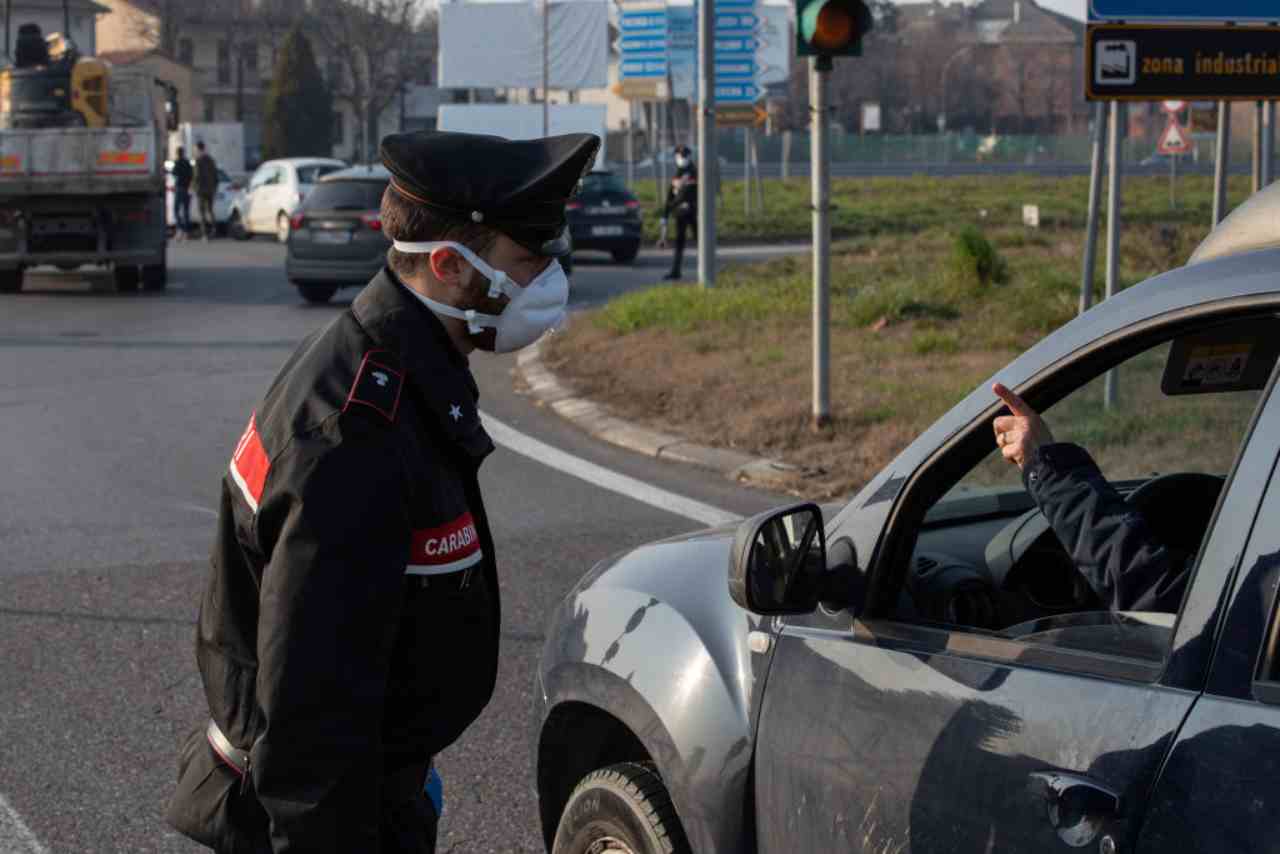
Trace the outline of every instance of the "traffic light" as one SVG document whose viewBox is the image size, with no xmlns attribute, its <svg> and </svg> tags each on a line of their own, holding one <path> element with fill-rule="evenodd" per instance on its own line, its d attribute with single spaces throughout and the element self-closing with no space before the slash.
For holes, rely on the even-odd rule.
<svg viewBox="0 0 1280 854">
<path fill-rule="evenodd" d="M 873 18 L 865 0 L 796 0 L 797 42 L 797 56 L 819 56 L 819 70 L 830 69 L 831 56 L 860 56 L 862 52 L 862 39 L 873 27 Z"/>
</svg>

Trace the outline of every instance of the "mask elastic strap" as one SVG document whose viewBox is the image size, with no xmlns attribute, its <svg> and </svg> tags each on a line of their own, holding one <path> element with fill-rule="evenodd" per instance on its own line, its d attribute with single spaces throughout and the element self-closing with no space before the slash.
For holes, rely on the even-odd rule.
<svg viewBox="0 0 1280 854">
<path fill-rule="evenodd" d="M 451 248 L 459 253 L 490 282 L 488 295 L 492 300 L 504 295 L 513 300 L 520 289 L 504 272 L 495 269 L 464 245 L 451 241 L 432 241 L 418 242 L 393 240 L 393 247 L 398 251 L 410 254 L 429 254 L 438 248 Z"/>
</svg>

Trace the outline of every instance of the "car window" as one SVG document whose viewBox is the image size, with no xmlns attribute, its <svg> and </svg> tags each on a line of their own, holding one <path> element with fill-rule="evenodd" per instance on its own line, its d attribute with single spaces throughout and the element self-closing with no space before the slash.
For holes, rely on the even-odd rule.
<svg viewBox="0 0 1280 854">
<path fill-rule="evenodd" d="M 1223 489 L 1264 394 L 1260 389 L 1166 394 L 1170 375 L 1194 385 L 1219 355 L 1209 350 L 1199 366 L 1169 360 L 1174 345 L 1167 340 L 1123 361 L 1112 372 L 1115 394 L 1107 405 L 1107 373 L 1094 375 L 1041 414 L 1054 439 L 1054 458 L 1078 465 L 1082 448 L 1096 463 L 1106 486 L 1093 489 L 1074 478 L 1044 502 L 1052 523 L 1024 488 L 1022 474 L 996 447 L 988 420 L 973 434 L 991 447 L 976 464 L 956 461 L 975 458 L 971 447 L 957 448 L 930 469 L 943 483 L 955 483 L 923 511 L 908 559 L 899 559 L 895 574 L 901 585 L 891 614 L 896 620 L 995 636 L 1039 647 L 1129 658 L 1158 665 L 1167 653 L 1177 612 Z M 1273 350 L 1258 365 L 1268 376 L 1276 361 Z M 1126 579 L 1124 586 L 1111 583 L 1118 574 Z"/>
<path fill-rule="evenodd" d="M 302 166 L 297 168 L 298 178 L 299 183 L 309 184 L 317 182 L 320 177 L 336 171 L 344 167 L 338 165 L 328 164 L 316 165 Z"/>
<path fill-rule="evenodd" d="M 250 183 L 250 188 L 252 189 L 272 183 L 277 175 L 277 168 L 273 165 L 260 167 L 253 176 Z"/>
<path fill-rule="evenodd" d="M 613 174 L 589 174 L 584 176 L 580 184 L 579 192 L 586 193 L 599 193 L 606 192 L 624 194 L 628 192 L 623 180 Z"/>
<path fill-rule="evenodd" d="M 325 209 L 330 210 L 348 209 L 353 210 L 376 210 L 380 208 L 382 196 L 388 184 L 386 181 L 371 181 L 336 180 L 319 183 L 306 198 L 304 207 L 311 210 Z"/>
</svg>

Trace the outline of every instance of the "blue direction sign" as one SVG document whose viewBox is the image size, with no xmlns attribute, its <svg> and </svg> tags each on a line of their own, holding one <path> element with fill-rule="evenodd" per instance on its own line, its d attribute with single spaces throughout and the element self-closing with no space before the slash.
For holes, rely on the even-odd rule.
<svg viewBox="0 0 1280 854">
<path fill-rule="evenodd" d="M 621 80 L 665 79 L 668 73 L 667 58 L 668 41 L 667 24 L 667 14 L 662 8 L 651 8 L 641 9 L 622 9 L 619 21 L 622 34 L 618 43 L 621 54 L 619 68 Z"/>
<path fill-rule="evenodd" d="M 733 82 L 727 81 L 722 84 L 717 81 L 715 98 L 718 103 L 754 103 L 762 96 L 763 90 L 753 82 Z"/>
<path fill-rule="evenodd" d="M 717 80 L 732 78 L 745 78 L 750 81 L 754 81 L 758 68 L 753 55 L 747 55 L 744 59 L 735 60 L 718 57 L 715 66 L 715 74 Z"/>
<path fill-rule="evenodd" d="M 752 30 L 759 25 L 759 18 L 752 12 L 718 12 L 715 16 L 715 31 L 730 30 Z"/>
<path fill-rule="evenodd" d="M 760 44 L 759 40 L 749 35 L 736 35 L 728 38 L 725 33 L 719 33 L 716 38 L 715 53 L 717 59 L 725 58 L 732 54 L 734 59 L 741 55 L 749 55 L 754 56 Z"/>
<path fill-rule="evenodd" d="M 1257 21 L 1275 21 L 1280 15 L 1275 0 L 1216 0 L 1210 3 L 1205 0 L 1088 0 L 1089 21 L 1163 21 L 1167 22 L 1190 21 L 1200 22 Z"/>
</svg>

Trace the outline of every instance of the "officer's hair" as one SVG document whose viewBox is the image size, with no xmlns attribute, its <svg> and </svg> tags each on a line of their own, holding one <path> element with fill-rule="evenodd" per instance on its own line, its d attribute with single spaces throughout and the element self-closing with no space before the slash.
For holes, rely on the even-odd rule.
<svg viewBox="0 0 1280 854">
<path fill-rule="evenodd" d="M 388 184 L 382 199 L 380 217 L 383 232 L 389 239 L 409 242 L 450 241 L 460 243 L 479 255 L 487 251 L 497 238 L 497 231 L 484 225 L 443 218 L 431 210 L 406 198 Z M 401 279 L 430 273 L 430 255 L 418 253 L 402 253 L 391 247 L 387 253 L 388 265 Z"/>
</svg>

